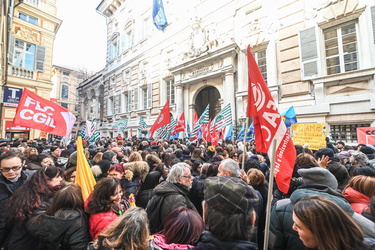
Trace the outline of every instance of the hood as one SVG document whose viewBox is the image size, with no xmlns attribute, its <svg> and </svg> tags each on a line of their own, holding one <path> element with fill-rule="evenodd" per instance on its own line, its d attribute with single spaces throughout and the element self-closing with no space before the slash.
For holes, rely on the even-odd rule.
<svg viewBox="0 0 375 250">
<path fill-rule="evenodd" d="M 93 165 L 95 166 L 91 167 L 91 172 L 92 170 L 93 174 L 95 177 L 99 177 L 102 173 L 102 171 L 99 165 Z"/>
<path fill-rule="evenodd" d="M 343 192 L 344 196 L 349 203 L 369 203 L 371 198 L 359 192 L 351 187 L 347 187 Z"/>
<path fill-rule="evenodd" d="M 60 242 L 61 238 L 70 227 L 74 223 L 75 223 L 80 216 L 79 212 L 74 210 L 65 210 L 58 216 L 52 216 L 44 214 L 39 217 L 40 221 L 36 221 L 36 223 L 31 226 L 32 231 L 37 232 L 37 234 L 42 241 L 51 242 Z M 34 228 L 34 226 L 38 226 Z"/>
<path fill-rule="evenodd" d="M 134 178 L 140 175 L 141 175 L 144 181 L 149 171 L 149 166 L 147 162 L 143 161 L 135 161 L 133 162 L 125 163 L 123 164 L 124 168 L 129 170 L 133 172 L 134 176 Z"/>
<path fill-rule="evenodd" d="M 186 244 L 177 244 L 175 243 L 167 244 L 163 235 L 159 234 L 155 234 L 153 240 L 155 244 L 163 249 L 190 249 L 194 248 L 194 246 Z"/>
<path fill-rule="evenodd" d="M 300 198 L 308 196 L 312 196 L 316 195 L 323 196 L 329 199 L 334 202 L 344 210 L 348 215 L 352 216 L 354 212 L 351 206 L 350 205 L 341 194 L 333 190 L 334 189 L 327 188 L 327 190 L 317 190 L 319 189 L 314 190 L 302 188 L 295 191 L 294 191 L 290 198 L 293 204 L 297 202 Z"/>
<path fill-rule="evenodd" d="M 184 196 L 183 190 L 181 188 L 182 188 L 185 186 L 181 185 L 177 186 L 177 184 L 164 181 L 155 187 L 153 192 L 157 195 L 162 195 L 179 194 L 183 194 Z M 188 193 L 188 190 L 186 186 L 186 193 Z M 182 187 L 180 188 L 178 187 Z"/>
</svg>

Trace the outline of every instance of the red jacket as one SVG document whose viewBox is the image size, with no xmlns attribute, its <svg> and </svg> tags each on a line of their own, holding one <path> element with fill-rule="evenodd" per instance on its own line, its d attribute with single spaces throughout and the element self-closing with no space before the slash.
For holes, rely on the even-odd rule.
<svg viewBox="0 0 375 250">
<path fill-rule="evenodd" d="M 371 198 L 365 195 L 350 187 L 349 187 L 345 189 L 343 193 L 346 199 L 350 204 L 353 209 L 356 213 L 361 214 L 365 211 L 370 211 L 369 205 L 370 207 L 370 202 Z"/>
<path fill-rule="evenodd" d="M 118 215 L 112 211 L 106 211 L 108 212 L 103 212 L 95 214 L 90 214 L 89 217 L 89 224 L 88 222 L 89 229 L 89 233 L 92 240 L 96 239 L 98 235 L 98 234 L 105 230 L 114 220 L 118 218 Z M 92 196 L 89 196 L 85 202 L 84 206 L 86 211 L 88 206 L 88 205 L 91 200 Z"/>
</svg>

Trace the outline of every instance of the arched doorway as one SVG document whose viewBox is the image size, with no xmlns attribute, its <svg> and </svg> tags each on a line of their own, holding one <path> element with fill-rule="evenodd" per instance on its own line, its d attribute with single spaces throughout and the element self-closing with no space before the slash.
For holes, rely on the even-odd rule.
<svg viewBox="0 0 375 250">
<path fill-rule="evenodd" d="M 201 115 L 208 104 L 210 104 L 210 111 L 209 115 L 210 119 L 213 119 L 220 110 L 221 106 L 219 101 L 221 98 L 219 91 L 214 87 L 210 86 L 203 88 L 198 94 L 195 101 L 195 107 L 196 111 L 198 114 L 198 116 L 202 116 Z"/>
</svg>

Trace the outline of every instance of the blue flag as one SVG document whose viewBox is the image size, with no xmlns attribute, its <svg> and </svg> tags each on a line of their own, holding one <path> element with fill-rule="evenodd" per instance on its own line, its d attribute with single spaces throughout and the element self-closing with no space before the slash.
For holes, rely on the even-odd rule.
<svg viewBox="0 0 375 250">
<path fill-rule="evenodd" d="M 168 24 L 164 10 L 163 4 L 162 0 L 154 0 L 153 3 L 152 15 L 154 24 L 155 25 L 157 29 L 161 30 L 165 30 L 164 29 Z"/>
<path fill-rule="evenodd" d="M 239 133 L 237 137 L 237 141 L 238 140 L 242 141 L 243 139 L 243 138 L 245 131 L 245 123 L 243 123 L 241 130 L 240 129 Z"/>
<path fill-rule="evenodd" d="M 190 126 L 187 120 L 186 133 L 187 131 L 187 138 L 190 138 L 191 135 Z"/>
<path fill-rule="evenodd" d="M 231 124 L 228 128 L 228 130 L 225 137 L 225 140 L 232 140 L 233 135 L 233 131 L 232 126 Z"/>
<path fill-rule="evenodd" d="M 247 131 L 246 136 L 246 141 L 249 142 L 253 139 L 254 133 L 254 126 L 252 122 L 251 124 Z"/>
<path fill-rule="evenodd" d="M 281 114 L 281 116 L 287 128 L 291 127 L 292 123 L 293 124 L 299 123 L 297 121 L 296 114 L 294 108 L 294 106 L 291 106 L 290 108 Z"/>
</svg>

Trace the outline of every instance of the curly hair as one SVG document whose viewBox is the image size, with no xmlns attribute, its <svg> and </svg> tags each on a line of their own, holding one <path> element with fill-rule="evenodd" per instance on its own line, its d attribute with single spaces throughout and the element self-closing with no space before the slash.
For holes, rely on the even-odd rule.
<svg viewBox="0 0 375 250">
<path fill-rule="evenodd" d="M 95 214 L 103 212 L 106 212 L 110 210 L 112 202 L 110 198 L 110 196 L 114 194 L 116 190 L 117 187 L 122 187 L 119 179 L 115 178 L 108 177 L 108 178 L 101 179 L 95 186 L 92 195 L 91 199 L 89 202 L 87 211 L 91 214 Z"/>
<path fill-rule="evenodd" d="M 53 197 L 55 193 L 61 186 L 55 187 L 50 186 L 48 182 L 54 178 L 62 175 L 62 170 L 57 167 L 52 166 L 42 168 L 35 172 L 21 187 L 16 190 L 9 200 L 7 204 L 6 210 L 8 215 L 6 222 L 9 225 L 13 225 L 18 222 L 23 222 L 27 220 L 43 203 L 49 203 L 49 200 Z"/>
</svg>

